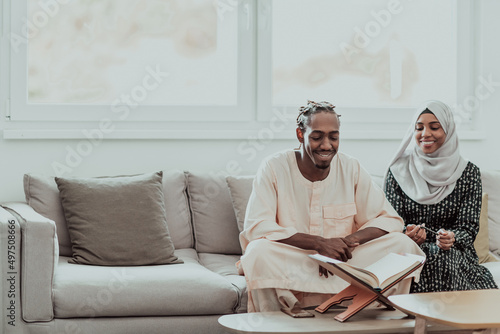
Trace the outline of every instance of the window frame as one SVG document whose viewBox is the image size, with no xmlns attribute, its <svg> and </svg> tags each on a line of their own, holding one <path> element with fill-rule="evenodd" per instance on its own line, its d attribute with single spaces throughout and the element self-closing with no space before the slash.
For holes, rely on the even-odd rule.
<svg viewBox="0 0 500 334">
<path fill-rule="evenodd" d="M 130 110 L 125 117 L 120 117 L 119 121 L 125 122 L 188 121 L 194 118 L 204 122 L 214 119 L 225 119 L 229 121 L 246 121 L 250 119 L 253 108 L 252 91 L 253 87 L 245 84 L 254 80 L 254 69 L 244 64 L 251 64 L 254 40 L 251 26 L 243 27 L 250 13 L 244 10 L 251 0 L 243 0 L 238 8 L 238 48 L 237 52 L 238 62 L 238 72 L 237 79 L 238 85 L 237 102 L 236 106 L 194 105 L 164 106 L 139 105 L 135 108 L 122 105 L 50 104 L 37 104 L 31 105 L 26 102 L 27 72 L 27 43 L 18 44 L 19 48 L 18 55 L 14 54 L 15 50 L 11 49 L 11 68 L 17 79 L 11 82 L 11 121 L 67 121 L 74 122 L 97 121 L 107 114 L 112 114 L 112 107 L 126 107 Z M 23 18 L 27 10 L 27 1 L 16 1 L 14 6 L 11 5 L 12 18 Z M 21 20 L 11 21 L 12 33 L 18 36 L 23 36 L 22 30 L 25 25 Z M 144 77 L 150 76 L 150 72 L 163 73 L 162 78 L 168 75 L 168 69 L 152 68 L 144 69 Z M 34 16 L 30 21 L 35 21 Z M 143 85 L 139 81 L 137 85 Z"/>
<path fill-rule="evenodd" d="M 77 139 L 86 138 L 85 132 L 89 129 L 111 129 L 104 138 L 109 139 L 247 139 L 259 133 L 263 129 L 272 129 L 274 139 L 294 139 L 294 131 L 282 131 L 281 124 L 294 129 L 296 112 L 288 106 L 277 108 L 272 106 L 271 60 L 270 55 L 271 31 L 270 0 L 240 0 L 239 13 L 239 42 L 238 65 L 238 107 L 184 106 L 170 107 L 176 111 L 163 115 L 138 109 L 132 110 L 126 120 L 113 118 L 109 106 L 101 106 L 90 112 L 88 106 L 81 105 L 61 106 L 61 108 L 71 108 L 78 113 L 79 118 L 62 110 L 57 113 L 44 113 L 36 112 L 18 113 L 20 96 L 11 90 L 12 78 L 18 77 L 19 61 L 12 53 L 10 41 L 11 23 L 12 0 L 2 0 L 2 40 L 0 46 L 0 100 L 5 118 L 1 124 L 4 139 Z M 378 139 L 400 139 L 406 130 L 408 120 L 414 112 L 414 108 L 343 108 L 351 117 L 343 126 L 342 138 L 355 140 Z M 468 0 L 458 3 L 457 35 L 462 37 L 458 40 L 457 96 L 460 102 L 473 94 L 478 70 L 474 45 L 478 42 L 476 24 L 479 3 Z M 480 113 L 475 110 L 470 114 L 472 118 L 464 123 L 461 130 L 461 139 L 481 139 L 485 136 L 478 131 Z M 222 0 L 230 4 L 234 0 Z"/>
</svg>

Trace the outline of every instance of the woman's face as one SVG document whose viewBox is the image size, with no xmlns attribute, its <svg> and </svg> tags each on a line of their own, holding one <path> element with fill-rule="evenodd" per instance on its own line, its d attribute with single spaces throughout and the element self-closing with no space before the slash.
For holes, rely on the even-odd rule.
<svg viewBox="0 0 500 334">
<path fill-rule="evenodd" d="M 416 123 L 415 128 L 415 137 L 417 144 L 422 150 L 426 154 L 430 154 L 434 152 L 443 145 L 446 138 L 446 135 L 440 123 L 433 113 L 426 113 L 425 114 L 421 114 Z"/>
</svg>

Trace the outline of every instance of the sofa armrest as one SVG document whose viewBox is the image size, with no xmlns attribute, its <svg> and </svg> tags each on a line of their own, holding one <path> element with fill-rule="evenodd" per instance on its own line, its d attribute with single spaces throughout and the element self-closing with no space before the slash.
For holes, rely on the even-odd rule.
<svg viewBox="0 0 500 334">
<path fill-rule="evenodd" d="M 17 327 L 19 322 L 20 302 L 20 284 L 19 280 L 20 270 L 20 242 L 21 238 L 19 222 L 6 210 L 0 207 L 0 244 L 1 248 L 0 253 L 0 260 L 2 271 L 0 277 L 1 278 L 0 285 L 1 292 L 0 295 L 0 300 L 2 303 L 2 321 L 0 321 L 0 331 L 3 333 L 13 333 Z"/>
<path fill-rule="evenodd" d="M 33 210 L 28 204 L 24 203 L 13 202 L 2 204 L 2 206 L 18 223 L 20 227 L 21 233 L 20 239 L 21 243 L 20 252 L 20 268 L 21 278 L 20 282 L 21 302 L 22 308 L 21 313 L 23 320 L 27 322 L 44 321 L 50 321 L 54 318 L 52 298 L 52 288 L 56 265 L 58 258 L 58 244 L 55 223 L 51 220 L 42 216 Z"/>
</svg>

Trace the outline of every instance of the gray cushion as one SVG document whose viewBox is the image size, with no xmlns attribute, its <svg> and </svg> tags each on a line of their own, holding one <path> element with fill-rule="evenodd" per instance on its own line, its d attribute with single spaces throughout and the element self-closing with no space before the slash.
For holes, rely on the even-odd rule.
<svg viewBox="0 0 500 334">
<path fill-rule="evenodd" d="M 193 225 L 195 236 L 195 247 L 198 252 L 225 254 L 241 254 L 242 250 L 239 241 L 239 232 L 233 207 L 228 187 L 225 179 L 225 175 L 213 175 L 201 173 L 195 173 L 187 172 L 188 194 L 191 208 Z"/>
<path fill-rule="evenodd" d="M 194 243 L 189 206 L 186 191 L 187 184 L 185 175 L 183 171 L 175 170 L 171 171 L 163 171 L 163 191 L 165 199 L 165 206 L 167 222 L 171 238 L 176 249 L 187 248 L 194 248 Z"/>
<path fill-rule="evenodd" d="M 181 261 L 174 255 L 174 247 L 169 235 L 166 219 L 162 183 L 162 172 L 141 175 L 93 178 L 55 178 L 58 188 L 71 240 L 73 254 L 70 263 L 86 264 L 107 266 L 160 264 L 177 263 Z"/>
<path fill-rule="evenodd" d="M 481 170 L 482 188 L 483 193 L 488 194 L 488 218 L 489 240 L 490 251 L 497 255 L 500 255 L 500 171 L 485 170 Z"/>
<path fill-rule="evenodd" d="M 234 210 L 236 215 L 238 228 L 240 232 L 243 230 L 247 204 L 253 188 L 253 184 L 254 176 L 227 176 L 226 179 L 230 192 Z"/>
<path fill-rule="evenodd" d="M 33 174 L 24 174 L 24 187 L 26 202 L 37 212 L 55 222 L 59 245 L 59 254 L 63 256 L 72 256 L 71 242 L 56 182 L 53 176 L 49 176 Z M 175 248 L 193 248 L 194 244 L 190 213 L 186 191 L 186 177 L 184 172 L 177 170 L 163 171 L 163 188 L 167 221 L 171 238 L 174 244 Z"/>
<path fill-rule="evenodd" d="M 67 263 L 67 258 L 61 258 L 54 280 L 54 311 L 56 318 L 106 317 L 159 316 L 192 315 L 226 314 L 232 313 L 238 302 L 238 291 L 228 280 L 204 267 L 199 263 L 196 251 L 192 249 L 182 249 L 175 252 L 178 257 L 184 260 L 183 264 L 173 265 L 163 265 L 139 267 L 110 267 L 81 265 L 77 266 Z"/>
</svg>

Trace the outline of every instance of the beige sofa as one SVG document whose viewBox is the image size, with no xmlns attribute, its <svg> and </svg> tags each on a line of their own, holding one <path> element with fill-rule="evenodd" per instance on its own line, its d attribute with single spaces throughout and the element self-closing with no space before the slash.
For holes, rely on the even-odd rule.
<svg viewBox="0 0 500 334">
<path fill-rule="evenodd" d="M 2 249 L 2 308 L 8 310 L 2 333 L 225 333 L 217 321 L 220 315 L 246 311 L 247 296 L 245 278 L 237 274 L 235 264 L 241 254 L 238 238 L 251 185 L 252 178 L 165 170 L 163 174 L 163 189 L 168 228 L 175 247 L 175 254 L 185 263 L 172 265 L 130 266 L 124 267 L 71 264 L 67 261 L 72 255 L 71 244 L 59 197 L 59 191 L 52 177 L 26 175 L 24 181 L 26 202 L 3 203 L 0 209 L 1 249 L 11 248 L 7 255 Z M 489 192 L 489 248 L 492 254 L 500 255 L 500 172 L 483 173 L 485 179 L 484 191 Z M 494 273 L 496 280 L 500 283 L 500 262 L 486 264 Z"/>
<path fill-rule="evenodd" d="M 2 250 L 2 281 L 12 278 L 7 284 L 11 290 L 3 288 L 3 309 L 12 304 L 11 316 L 4 325 L 2 333 L 26 332 L 31 333 L 223 333 L 217 320 L 220 315 L 246 311 L 246 283 L 244 277 L 237 274 L 235 264 L 241 254 L 238 236 L 239 232 L 225 176 L 214 176 L 177 171 L 164 171 L 163 176 L 163 185 L 168 228 L 175 247 L 175 254 L 185 262 L 181 264 L 121 267 L 71 264 L 67 262 L 71 255 L 71 245 L 56 185 L 53 178 L 33 175 L 25 176 L 25 191 L 27 195 L 27 203 L 4 203 L 0 209 L 2 249 L 11 242 L 13 259 L 10 270 Z M 15 327 L 8 322 L 14 320 Z"/>
</svg>

